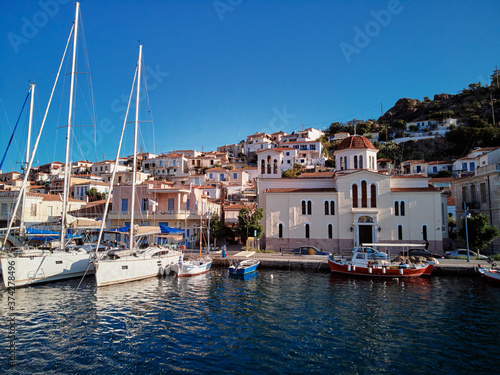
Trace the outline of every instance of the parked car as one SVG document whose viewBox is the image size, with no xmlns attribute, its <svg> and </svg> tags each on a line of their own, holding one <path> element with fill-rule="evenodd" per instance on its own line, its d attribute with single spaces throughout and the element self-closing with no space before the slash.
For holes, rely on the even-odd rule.
<svg viewBox="0 0 500 375">
<path fill-rule="evenodd" d="M 427 250 L 423 249 L 410 249 L 407 251 L 403 251 L 399 254 L 401 255 L 408 256 L 420 256 L 428 258 L 434 258 L 439 259 L 444 258 L 444 256 L 439 254 L 432 253 Z"/>
<path fill-rule="evenodd" d="M 370 247 L 362 247 L 358 248 L 354 248 L 353 253 L 358 252 L 365 252 L 371 254 L 367 257 L 369 257 L 369 259 L 387 259 L 388 256 L 387 253 L 377 251 Z"/>
<path fill-rule="evenodd" d="M 329 253 L 312 246 L 304 246 L 292 250 L 291 253 L 301 255 L 329 255 Z"/>
<path fill-rule="evenodd" d="M 462 258 L 467 257 L 467 249 L 456 249 L 458 250 L 449 251 L 445 252 L 445 257 L 448 258 Z M 476 252 L 469 250 L 469 257 L 472 258 L 487 259 L 489 258 L 483 255 L 478 255 Z"/>
</svg>

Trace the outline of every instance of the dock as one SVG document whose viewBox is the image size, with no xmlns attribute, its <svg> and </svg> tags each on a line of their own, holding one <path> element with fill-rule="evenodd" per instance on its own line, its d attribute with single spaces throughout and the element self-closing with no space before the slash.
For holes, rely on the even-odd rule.
<svg viewBox="0 0 500 375">
<path fill-rule="evenodd" d="M 256 253 L 255 257 L 261 261 L 259 269 L 272 269 L 296 271 L 302 271 L 328 273 L 331 272 L 328 265 L 327 256 L 321 255 L 303 255 L 272 253 Z M 481 276 L 477 270 L 478 266 L 489 267 L 491 266 L 486 260 L 471 260 L 470 262 L 460 259 L 438 259 L 439 263 L 435 265 L 432 274 L 434 276 Z M 213 268 L 225 268 L 229 267 L 231 260 L 240 260 L 245 258 L 234 256 L 239 252 L 228 250 L 224 259 L 221 252 L 211 252 L 210 255 L 213 260 Z"/>
</svg>

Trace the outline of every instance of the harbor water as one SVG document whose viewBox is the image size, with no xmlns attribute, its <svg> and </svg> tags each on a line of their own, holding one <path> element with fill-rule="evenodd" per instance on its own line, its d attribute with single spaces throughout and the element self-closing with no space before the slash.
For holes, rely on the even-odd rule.
<svg viewBox="0 0 500 375">
<path fill-rule="evenodd" d="M 411 280 L 387 280 L 355 279 L 320 273 L 263 270 L 244 278 L 229 277 L 227 270 L 215 269 L 207 274 L 185 279 L 157 278 L 96 289 L 93 277 L 86 277 L 77 291 L 78 279 L 18 289 L 9 295 L 5 288 L 0 289 L 0 351 L 0 366 L 2 373 L 23 374 L 129 374 L 212 374 L 445 374 L 498 373 L 498 354 L 500 350 L 500 288 L 485 282 L 481 278 L 451 277 L 418 278 Z"/>
</svg>

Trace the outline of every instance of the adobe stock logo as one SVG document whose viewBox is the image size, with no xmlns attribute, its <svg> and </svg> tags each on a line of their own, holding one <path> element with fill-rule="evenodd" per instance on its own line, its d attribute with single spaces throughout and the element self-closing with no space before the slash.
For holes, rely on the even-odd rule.
<svg viewBox="0 0 500 375">
<path fill-rule="evenodd" d="M 19 51 L 19 45 L 26 44 L 37 35 L 40 29 L 46 26 L 49 21 L 49 19 L 54 17 L 59 13 L 60 5 L 64 5 L 70 2 L 70 0 L 41 0 L 37 2 L 41 9 L 33 14 L 31 17 L 22 17 L 21 35 L 19 35 L 13 32 L 10 32 L 6 35 L 16 55 Z"/>
<path fill-rule="evenodd" d="M 390 23 L 392 19 L 392 15 L 396 15 L 402 12 L 403 8 L 399 0 L 390 0 L 387 6 L 387 10 L 381 10 L 378 12 L 372 10 L 370 13 L 374 19 L 366 23 L 363 30 L 358 27 L 354 27 L 355 34 L 353 40 L 354 45 L 344 42 L 340 43 L 339 47 L 342 51 L 347 62 L 349 63 L 352 61 L 351 56 L 356 53 L 357 54 L 361 53 L 362 49 L 366 48 L 370 44 L 371 40 L 379 35 L 383 28 L 387 27 Z"/>
</svg>

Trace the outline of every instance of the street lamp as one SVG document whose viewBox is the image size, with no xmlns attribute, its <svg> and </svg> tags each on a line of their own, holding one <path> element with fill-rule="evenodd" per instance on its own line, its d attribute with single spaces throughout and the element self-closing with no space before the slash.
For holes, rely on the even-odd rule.
<svg viewBox="0 0 500 375">
<path fill-rule="evenodd" d="M 464 211 L 465 229 L 466 244 L 467 254 L 467 262 L 470 262 L 469 245 L 468 234 L 467 217 L 470 215 L 468 211 L 467 210 L 466 202 L 463 202 L 464 206 Z"/>
</svg>

